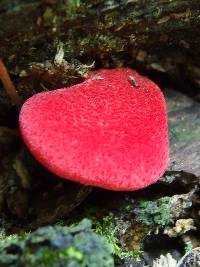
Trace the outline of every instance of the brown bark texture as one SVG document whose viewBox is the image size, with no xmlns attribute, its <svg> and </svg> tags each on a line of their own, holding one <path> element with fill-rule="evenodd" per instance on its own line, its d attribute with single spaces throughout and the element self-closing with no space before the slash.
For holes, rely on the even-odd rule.
<svg viewBox="0 0 200 267">
<path fill-rule="evenodd" d="M 200 85 L 200 66 L 199 62 L 200 52 L 200 36 L 199 32 L 200 20 L 200 0 L 115 0 L 111 1 L 95 0 L 80 1 L 76 0 L 8 0 L 0 0 L 0 55 L 12 75 L 13 73 L 16 86 L 22 91 L 27 89 L 27 82 L 30 92 L 26 95 L 31 95 L 34 86 L 40 84 L 42 88 L 66 85 L 73 83 L 70 79 L 75 76 L 83 76 L 85 66 L 94 63 L 96 67 L 131 66 L 139 69 L 159 71 L 171 79 L 184 86 L 187 81 Z M 64 61 L 60 65 L 53 63 L 59 43 L 63 43 Z M 40 83 L 34 82 L 39 80 Z"/>
</svg>

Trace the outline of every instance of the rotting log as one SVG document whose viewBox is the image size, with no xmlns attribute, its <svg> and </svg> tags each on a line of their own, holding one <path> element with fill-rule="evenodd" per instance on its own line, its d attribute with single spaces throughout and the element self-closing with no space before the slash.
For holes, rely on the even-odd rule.
<svg viewBox="0 0 200 267">
<path fill-rule="evenodd" d="M 83 1 L 73 0 L 8 0 L 1 0 L 0 5 L 0 54 L 10 71 L 14 76 L 16 84 L 20 90 L 27 89 L 24 80 L 30 84 L 29 91 L 36 85 L 33 81 L 37 75 L 37 80 L 43 81 L 47 69 L 55 56 L 58 43 L 63 42 L 64 59 L 74 64 L 74 59 L 78 60 L 85 64 L 95 63 L 97 67 L 130 66 L 146 70 L 154 70 L 164 73 L 171 79 L 184 84 L 186 80 L 200 85 L 200 66 L 199 62 L 200 52 L 200 37 L 199 33 L 200 21 L 200 0 L 114 0 L 110 1 L 100 0 L 87 0 Z M 47 78 L 49 85 L 53 79 L 53 86 L 68 85 L 67 79 L 75 75 L 67 73 L 59 79 Z M 50 67 L 51 74 L 58 75 L 59 71 L 63 72 L 66 65 L 56 72 L 57 66 Z M 83 72 L 80 72 L 74 76 L 81 76 Z M 38 63 L 44 64 L 38 68 Z M 47 84 L 39 83 L 43 87 Z"/>
</svg>

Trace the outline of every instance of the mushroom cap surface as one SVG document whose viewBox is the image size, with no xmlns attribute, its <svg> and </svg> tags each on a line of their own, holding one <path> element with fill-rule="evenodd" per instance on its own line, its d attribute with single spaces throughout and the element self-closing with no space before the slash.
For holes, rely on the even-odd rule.
<svg viewBox="0 0 200 267">
<path fill-rule="evenodd" d="M 21 134 L 25 143 L 37 160 L 49 170 L 58 176 L 87 185 L 91 185 L 112 190 L 137 190 L 156 182 L 166 169 L 169 157 L 167 114 L 165 100 L 161 91 L 157 85 L 147 78 L 140 75 L 134 70 L 125 68 L 110 69 L 103 69 L 91 73 L 88 79 L 81 83 L 71 87 L 37 94 L 26 101 L 21 109 L 19 121 Z"/>
</svg>

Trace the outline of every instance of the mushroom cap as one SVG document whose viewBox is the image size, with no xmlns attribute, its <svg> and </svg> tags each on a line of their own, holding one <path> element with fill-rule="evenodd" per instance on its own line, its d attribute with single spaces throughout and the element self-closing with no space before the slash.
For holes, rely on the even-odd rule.
<svg viewBox="0 0 200 267">
<path fill-rule="evenodd" d="M 162 93 L 158 86 L 147 78 L 140 75 L 135 70 L 124 68 L 118 68 L 110 70 L 104 69 L 91 73 L 87 80 L 72 87 L 36 94 L 25 102 L 20 113 L 19 121 L 22 138 L 36 159 L 49 170 L 58 176 L 87 185 L 91 185 L 113 190 L 137 190 L 156 182 L 163 175 L 168 163 L 169 151 L 167 117 L 166 104 Z"/>
</svg>

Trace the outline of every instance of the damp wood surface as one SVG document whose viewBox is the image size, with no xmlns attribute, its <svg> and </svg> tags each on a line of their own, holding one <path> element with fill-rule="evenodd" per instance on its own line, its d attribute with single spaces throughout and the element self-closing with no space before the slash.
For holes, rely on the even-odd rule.
<svg viewBox="0 0 200 267">
<path fill-rule="evenodd" d="M 43 0 L 11 0 L 7 1 L 3 0 L 0 4 L 0 54 L 12 74 L 16 75 L 18 83 L 24 74 L 30 63 L 51 60 L 55 55 L 58 43 L 62 41 L 66 60 L 78 59 L 86 64 L 94 62 L 97 67 L 110 67 L 124 65 L 128 65 L 147 70 L 155 70 L 166 74 L 181 85 L 192 82 L 198 85 L 200 80 L 199 54 L 200 50 L 200 37 L 198 33 L 200 24 L 200 2 L 196 0 L 187 1 L 171 0 L 120 0 L 107 1 L 97 0 L 93 1 L 89 0 L 83 1 L 56 0 L 52 1 Z"/>
</svg>

